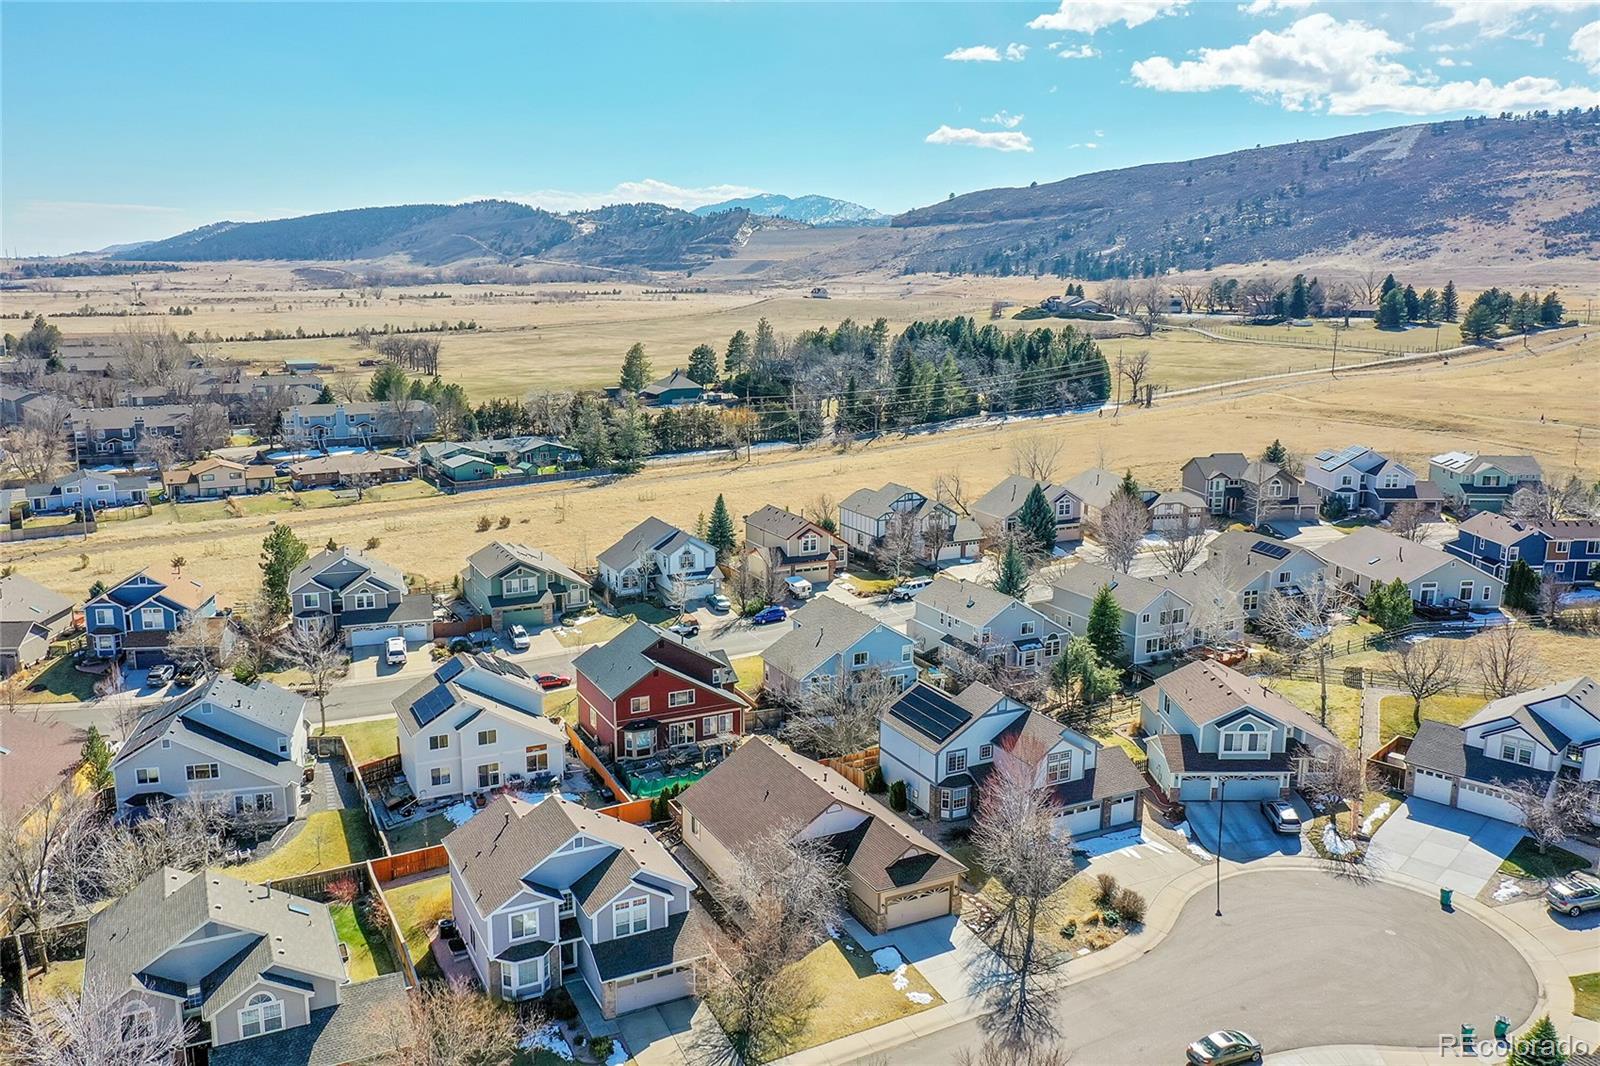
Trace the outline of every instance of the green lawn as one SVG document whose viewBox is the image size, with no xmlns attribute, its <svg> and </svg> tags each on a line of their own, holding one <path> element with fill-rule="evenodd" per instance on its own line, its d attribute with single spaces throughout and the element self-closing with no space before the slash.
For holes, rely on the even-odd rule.
<svg viewBox="0 0 1600 1066">
<path fill-rule="evenodd" d="M 902 579 L 891 577 L 878 571 L 862 567 L 850 566 L 846 572 L 850 583 L 865 595 L 881 595 L 889 592 L 900 583 Z"/>
<path fill-rule="evenodd" d="M 364 906 L 334 903 L 329 908 L 339 939 L 349 948 L 348 974 L 352 982 L 358 982 L 396 971 L 398 967 L 388 942 L 381 930 L 374 928 L 368 919 Z"/>
<path fill-rule="evenodd" d="M 577 699 L 577 691 L 575 686 L 557 692 L 548 696 L 544 704 L 544 711 L 546 715 L 558 715 L 569 724 L 576 724 L 578 720 Z"/>
<path fill-rule="evenodd" d="M 1357 746 L 1361 713 L 1361 690 L 1346 687 L 1337 683 L 1339 674 L 1330 664 L 1328 692 L 1328 727 L 1341 741 L 1353 749 Z M 1266 686 L 1282 695 L 1314 717 L 1320 717 L 1320 695 L 1321 687 L 1319 682 L 1288 679 L 1270 679 Z"/>
<path fill-rule="evenodd" d="M 924 1011 L 944 1001 L 912 966 L 905 971 L 906 988 L 895 989 L 892 974 L 877 972 L 869 952 L 844 934 L 821 945 L 795 965 L 808 982 L 815 1004 L 785 1041 L 785 1053 L 793 1053 Z M 931 997 L 929 1003 L 921 1004 L 909 999 L 907 993 L 919 993 Z"/>
<path fill-rule="evenodd" d="M 1118 730 L 1113 729 L 1102 732 L 1094 732 L 1093 737 L 1105 744 L 1109 744 L 1123 749 L 1137 768 L 1144 769 L 1148 761 L 1148 754 L 1137 741 Z"/>
<path fill-rule="evenodd" d="M 450 878 L 447 872 L 436 876 L 412 882 L 384 891 L 398 931 L 410 952 L 414 966 L 431 965 L 429 947 L 431 935 L 438 921 L 451 914 L 452 896 Z"/>
<path fill-rule="evenodd" d="M 1487 700 L 1481 695 L 1442 695 L 1430 697 L 1422 702 L 1422 719 L 1441 721 L 1453 725 L 1459 725 L 1485 706 Z M 1413 714 L 1414 700 L 1408 695 L 1392 695 L 1383 697 L 1380 702 L 1380 744 L 1397 735 L 1414 735 L 1416 730 Z"/>
<path fill-rule="evenodd" d="M 64 654 L 45 664 L 42 670 L 30 675 L 25 675 L 20 701 L 30 703 L 52 703 L 89 701 L 96 698 L 94 687 L 100 676 L 81 672 L 75 669 L 70 655 Z"/>
<path fill-rule="evenodd" d="M 328 727 L 327 734 L 344 736 L 357 765 L 377 760 L 397 753 L 397 720 L 393 717 L 372 721 L 342 723 Z"/>
<path fill-rule="evenodd" d="M 259 882 L 316 871 L 335 868 L 366 860 L 379 854 L 380 850 L 362 811 L 348 809 L 339 811 L 321 811 L 308 816 L 305 825 L 289 843 L 264 859 L 240 865 L 229 870 L 231 875 L 247 881 Z"/>
<path fill-rule="evenodd" d="M 250 495 L 239 495 L 227 500 L 210 500 L 169 504 L 176 521 L 180 523 L 192 523 L 226 519 L 241 516 L 235 513 L 229 504 L 236 505 L 242 516 L 272 514 L 291 510 L 295 505 L 291 496 L 285 494 L 263 493 Z"/>
<path fill-rule="evenodd" d="M 1590 863 L 1584 858 L 1557 846 L 1549 846 L 1542 855 L 1531 838 L 1524 837 L 1499 867 L 1499 873 L 1520 878 L 1546 880 L 1564 876 L 1573 872 L 1588 869 Z"/>
<path fill-rule="evenodd" d="M 1569 977 L 1574 991 L 1574 1013 L 1579 1017 L 1600 1022 L 1600 972 Z"/>
<path fill-rule="evenodd" d="M 748 695 L 754 696 L 760 689 L 764 680 L 765 667 L 764 660 L 760 655 L 752 655 L 731 660 L 736 672 L 738 687 Z"/>
</svg>

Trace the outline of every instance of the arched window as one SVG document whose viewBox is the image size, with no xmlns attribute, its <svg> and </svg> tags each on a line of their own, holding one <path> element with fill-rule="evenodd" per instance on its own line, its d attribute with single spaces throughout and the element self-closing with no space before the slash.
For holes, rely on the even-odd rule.
<svg viewBox="0 0 1600 1066">
<path fill-rule="evenodd" d="M 241 1039 L 246 1039 L 282 1030 L 284 1026 L 284 1016 L 283 1003 L 269 993 L 261 992 L 251 996 L 246 1005 L 239 1013 Z"/>
</svg>

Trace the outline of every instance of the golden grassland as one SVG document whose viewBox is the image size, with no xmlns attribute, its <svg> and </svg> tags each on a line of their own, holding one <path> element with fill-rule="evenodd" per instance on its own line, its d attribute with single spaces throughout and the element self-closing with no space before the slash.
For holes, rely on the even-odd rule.
<svg viewBox="0 0 1600 1066">
<path fill-rule="evenodd" d="M 1455 446 L 1536 455 L 1552 477 L 1600 476 L 1593 400 L 1600 357 L 1600 336 L 1530 355 L 1516 350 L 1400 369 L 1284 382 L 1232 393 L 1202 395 L 1113 416 L 1077 415 L 883 439 L 845 451 L 827 447 L 757 453 L 752 461 L 721 458 L 653 466 L 634 476 L 423 499 L 360 503 L 338 508 L 175 525 L 162 507 L 149 519 L 108 525 L 87 541 L 39 541 L 0 546 L 0 557 L 46 585 L 80 598 L 95 579 L 116 580 L 142 567 L 163 565 L 179 547 L 187 560 L 185 574 L 214 585 L 225 599 L 241 600 L 257 585 L 260 541 L 275 520 L 285 521 L 314 548 L 331 539 L 358 546 L 379 537 L 377 554 L 406 571 L 436 581 L 450 581 L 469 554 L 493 539 L 512 539 L 543 547 L 581 566 L 650 514 L 691 527 L 722 493 L 736 519 L 769 502 L 798 510 L 824 493 L 836 502 L 858 487 L 894 480 L 928 489 L 937 475 L 958 474 L 974 498 L 1007 473 L 1016 440 L 1041 432 L 1061 442 L 1061 475 L 1099 464 L 1132 471 L 1142 484 L 1174 486 L 1186 458 L 1216 449 L 1256 453 L 1276 437 L 1303 455 L 1330 444 L 1363 443 L 1425 468 L 1427 456 Z M 481 515 L 510 518 L 508 529 L 475 532 Z"/>
</svg>

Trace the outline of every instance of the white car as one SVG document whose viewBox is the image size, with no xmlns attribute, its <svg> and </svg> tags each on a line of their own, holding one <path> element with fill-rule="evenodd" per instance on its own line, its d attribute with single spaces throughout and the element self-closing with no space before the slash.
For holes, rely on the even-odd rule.
<svg viewBox="0 0 1600 1066">
<path fill-rule="evenodd" d="M 385 643 L 385 664 L 390 665 L 404 665 L 407 661 L 407 650 L 404 637 L 396 636 L 387 639 Z"/>
<path fill-rule="evenodd" d="M 797 576 L 791 576 L 785 579 L 785 584 L 788 591 L 794 598 L 801 600 L 807 599 L 812 595 L 813 587 L 807 579 Z"/>
<path fill-rule="evenodd" d="M 531 646 L 531 639 L 525 628 L 519 624 L 514 624 L 507 631 L 507 637 L 512 648 L 518 651 L 528 650 Z"/>
</svg>

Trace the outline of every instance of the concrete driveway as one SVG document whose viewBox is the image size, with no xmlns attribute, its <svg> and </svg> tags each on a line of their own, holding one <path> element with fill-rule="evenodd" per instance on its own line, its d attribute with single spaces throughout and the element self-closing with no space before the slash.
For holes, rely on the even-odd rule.
<svg viewBox="0 0 1600 1066">
<path fill-rule="evenodd" d="M 851 936 L 870 953 L 886 946 L 893 946 L 907 963 L 913 965 L 947 1002 L 969 995 L 970 976 L 975 965 L 989 950 L 955 915 L 934 919 L 893 930 L 880 936 L 868 932 L 854 917 L 846 916 L 846 926 Z"/>
<path fill-rule="evenodd" d="M 1411 796 L 1380 827 L 1369 844 L 1368 861 L 1388 871 L 1405 874 L 1473 897 L 1482 889 L 1525 833 L 1518 826 Z"/>
<path fill-rule="evenodd" d="M 616 1019 L 618 1037 L 638 1066 L 679 1066 L 694 1059 L 693 1051 L 698 1034 L 707 1025 L 715 1027 L 716 1023 L 709 1010 L 698 999 L 679 999 L 622 1015 Z"/>
<path fill-rule="evenodd" d="M 1299 855 L 1305 847 L 1300 836 L 1277 832 L 1259 809 L 1259 800 L 1220 802 L 1190 802 L 1185 804 L 1189 825 L 1196 843 L 1213 854 L 1234 862 L 1245 863 L 1276 855 Z M 1297 797 L 1293 801 L 1304 823 L 1310 820 L 1310 812 Z M 1221 808 L 1221 833 L 1219 841 L 1219 808 Z"/>
</svg>

